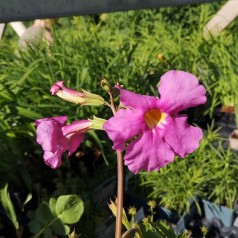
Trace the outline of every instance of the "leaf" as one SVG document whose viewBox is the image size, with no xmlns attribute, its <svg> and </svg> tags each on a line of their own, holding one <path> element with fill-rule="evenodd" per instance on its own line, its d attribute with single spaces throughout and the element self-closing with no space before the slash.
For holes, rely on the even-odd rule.
<svg viewBox="0 0 238 238">
<path fill-rule="evenodd" d="M 27 214 L 28 217 L 33 220 L 35 217 L 35 211 L 30 210 Z"/>
<path fill-rule="evenodd" d="M 36 211 L 36 213 L 35 217 L 37 221 L 41 224 L 45 225 L 49 223 L 48 222 L 54 219 L 54 217 L 51 212 L 51 211 L 47 203 L 43 202 Z"/>
<path fill-rule="evenodd" d="M 18 106 L 16 106 L 16 108 L 18 111 L 19 115 L 26 117 L 30 119 L 35 120 L 39 118 L 42 118 L 42 115 L 38 113 L 37 113 L 32 110 Z"/>
<path fill-rule="evenodd" d="M 56 206 L 56 213 L 64 223 L 72 224 L 78 222 L 83 213 L 84 209 L 84 205 L 83 202 L 79 196 L 75 195 L 63 195 L 65 196 L 61 196 L 57 199 Z"/>
<path fill-rule="evenodd" d="M 52 232 L 50 228 L 46 228 L 43 233 L 43 237 L 46 238 L 52 238 L 53 237 Z"/>
<path fill-rule="evenodd" d="M 171 228 L 163 222 L 158 222 L 155 227 L 155 229 L 164 235 L 164 237 L 172 238 L 176 238 L 176 234 L 174 232 L 172 228 Z"/>
<path fill-rule="evenodd" d="M 26 198 L 24 202 L 23 203 L 23 208 L 32 198 L 32 193 L 29 193 Z"/>
<path fill-rule="evenodd" d="M 16 229 L 20 228 L 18 223 L 16 214 L 15 209 L 9 195 L 8 190 L 8 184 L 6 183 L 4 187 L 0 190 L 0 198 L 4 209 L 8 217 L 9 217 L 13 224 Z"/>
<path fill-rule="evenodd" d="M 143 235 L 143 238 L 167 238 L 163 236 L 164 235 L 159 232 L 152 231 L 150 230 L 146 230 L 144 226 L 141 226 L 141 230 Z"/>
<path fill-rule="evenodd" d="M 31 220 L 28 225 L 30 232 L 35 233 L 39 232 L 41 228 L 41 225 L 35 220 Z"/>
<path fill-rule="evenodd" d="M 68 226 L 63 224 L 61 220 L 57 220 L 52 226 L 51 228 L 53 232 L 54 232 L 58 235 L 63 235 L 61 236 L 66 235 L 69 233 L 70 229 Z"/>
<path fill-rule="evenodd" d="M 50 198 L 49 203 L 49 207 L 53 215 L 54 213 L 55 215 L 56 203 L 56 199 L 54 198 Z"/>
<path fill-rule="evenodd" d="M 17 94 L 18 93 L 20 89 L 20 86 L 24 85 L 24 84 L 29 77 L 30 74 L 39 67 L 40 63 L 39 62 L 43 60 L 41 59 L 37 59 L 39 60 L 35 60 L 30 66 L 25 73 L 15 84 L 14 86 L 13 84 L 14 89 L 16 87 L 15 93 Z M 18 85 L 19 87 L 17 87 Z"/>
<path fill-rule="evenodd" d="M 102 145 L 101 141 L 97 135 L 94 131 L 88 131 L 88 133 L 92 138 L 93 136 L 93 138 L 96 142 L 102 154 L 104 160 L 107 166 L 110 164 L 108 162 L 105 155 L 103 146 Z"/>
</svg>

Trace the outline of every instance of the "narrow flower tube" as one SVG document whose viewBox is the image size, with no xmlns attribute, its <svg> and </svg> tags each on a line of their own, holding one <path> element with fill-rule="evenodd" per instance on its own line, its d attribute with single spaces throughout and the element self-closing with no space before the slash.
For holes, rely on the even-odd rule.
<svg viewBox="0 0 238 238">
<path fill-rule="evenodd" d="M 82 92 L 79 92 L 75 90 L 68 88 L 64 86 L 64 81 L 60 81 L 55 83 L 54 84 L 51 88 L 50 91 L 52 95 L 56 95 L 65 100 L 76 104 L 84 105 L 99 106 L 104 104 L 104 99 L 100 96 L 96 94 L 91 93 L 85 90 L 82 90 Z"/>
<path fill-rule="evenodd" d="M 63 127 L 62 128 L 63 135 L 67 137 L 68 138 L 70 138 L 76 134 L 82 134 L 86 132 L 91 128 L 92 124 L 92 122 L 88 120 L 81 120 L 79 121 L 75 121 L 69 125 L 67 125 Z"/>
</svg>

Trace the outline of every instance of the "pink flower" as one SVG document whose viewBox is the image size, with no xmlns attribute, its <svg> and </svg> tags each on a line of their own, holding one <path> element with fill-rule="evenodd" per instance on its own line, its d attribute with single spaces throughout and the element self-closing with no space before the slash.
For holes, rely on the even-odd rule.
<svg viewBox="0 0 238 238">
<path fill-rule="evenodd" d="M 85 132 L 90 129 L 92 122 L 87 120 L 76 121 L 69 125 L 66 125 L 67 116 L 59 116 L 57 117 L 48 118 L 40 119 L 36 120 L 37 129 L 36 134 L 37 132 L 37 141 L 42 147 L 44 151 L 44 155 L 43 157 L 46 164 L 52 168 L 55 169 L 61 166 L 62 162 L 62 154 L 69 150 L 67 158 L 75 151 L 83 140 Z"/>
<path fill-rule="evenodd" d="M 120 93 L 120 102 L 123 107 L 111 118 L 104 124 L 104 128 L 112 141 L 114 142 L 113 149 L 123 151 L 127 141 L 133 139 L 126 148 L 126 153 L 124 158 L 125 163 L 132 172 L 137 173 L 141 170 L 150 171 L 159 169 L 169 163 L 173 161 L 175 156 L 184 157 L 198 148 L 201 139 L 203 135 L 201 129 L 188 124 L 186 115 L 177 113 L 188 108 L 197 106 L 206 102 L 205 92 L 205 88 L 199 84 L 197 78 L 193 75 L 186 72 L 173 70 L 168 72 L 161 77 L 160 84 L 158 88 L 160 97 L 156 97 L 144 95 L 139 95 L 116 86 Z"/>
</svg>

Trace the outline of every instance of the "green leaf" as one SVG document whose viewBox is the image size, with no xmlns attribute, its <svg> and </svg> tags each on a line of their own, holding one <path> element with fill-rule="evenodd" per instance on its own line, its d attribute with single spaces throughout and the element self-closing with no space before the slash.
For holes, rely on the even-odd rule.
<svg viewBox="0 0 238 238">
<path fill-rule="evenodd" d="M 14 88 L 17 87 L 16 91 L 15 89 L 16 95 L 19 91 L 20 89 L 21 88 L 16 86 L 20 86 L 25 85 L 23 84 L 27 82 L 26 81 L 29 77 L 30 74 L 39 67 L 40 64 L 38 62 L 42 61 L 42 59 L 37 59 L 39 60 L 35 60 L 30 66 L 25 73 L 17 82 L 18 83 L 15 83 L 14 87 L 13 85 Z"/>
<path fill-rule="evenodd" d="M 0 198 L 4 209 L 8 217 L 9 217 L 13 224 L 16 229 L 20 228 L 19 227 L 19 225 L 17 219 L 15 210 L 12 202 L 9 195 L 8 190 L 8 184 L 6 183 L 4 187 L 1 189 L 0 190 Z"/>
<path fill-rule="evenodd" d="M 70 227 L 68 225 L 64 225 L 65 233 L 68 234 L 70 233 Z"/>
<path fill-rule="evenodd" d="M 56 203 L 56 199 L 54 198 L 50 198 L 49 203 L 49 207 L 53 215 L 54 213 L 55 215 Z"/>
<path fill-rule="evenodd" d="M 61 236 L 66 235 L 69 233 L 70 229 L 68 226 L 63 224 L 61 220 L 57 220 L 52 226 L 52 231 L 54 232 L 58 235 L 63 235 Z"/>
<path fill-rule="evenodd" d="M 18 111 L 19 115 L 26 117 L 33 120 L 37 119 L 42 117 L 42 115 L 38 113 L 37 113 L 32 110 L 18 106 L 16 106 L 16 108 Z"/>
<path fill-rule="evenodd" d="M 145 231 L 147 230 L 143 227 L 145 226 L 141 226 L 141 230 L 143 235 L 143 238 L 165 238 L 162 234 L 154 231 L 149 230 Z"/>
<path fill-rule="evenodd" d="M 46 238 L 52 238 L 53 237 L 52 232 L 50 228 L 46 228 L 43 233 L 43 237 Z"/>
<path fill-rule="evenodd" d="M 65 196 L 61 196 L 57 199 L 56 206 L 56 213 L 64 223 L 71 224 L 78 222 L 83 213 L 84 209 L 84 205 L 83 202 L 79 196 L 75 195 L 63 195 Z"/>
<path fill-rule="evenodd" d="M 88 131 L 88 134 L 94 139 L 98 146 L 102 154 L 102 156 L 107 166 L 110 164 L 108 162 L 105 155 L 103 146 L 101 142 L 101 141 L 97 135 L 94 131 Z"/>
<path fill-rule="evenodd" d="M 28 225 L 30 232 L 35 233 L 39 232 L 41 228 L 41 225 L 35 220 L 31 220 Z"/>
<path fill-rule="evenodd" d="M 163 222 L 158 222 L 155 226 L 155 228 L 156 230 L 164 235 L 164 237 L 172 238 L 176 238 L 177 237 L 173 229 L 167 225 Z"/>
<path fill-rule="evenodd" d="M 44 225 L 48 224 L 48 222 L 54 219 L 54 216 L 53 216 L 49 207 L 47 203 L 43 202 L 39 207 L 36 212 L 36 219 L 40 224 L 44 224 Z"/>
<path fill-rule="evenodd" d="M 26 198 L 22 205 L 23 210 L 24 210 L 24 206 L 32 199 L 32 193 L 29 193 Z"/>
<path fill-rule="evenodd" d="M 35 217 L 35 211 L 29 211 L 27 214 L 28 217 L 33 220 Z"/>
</svg>

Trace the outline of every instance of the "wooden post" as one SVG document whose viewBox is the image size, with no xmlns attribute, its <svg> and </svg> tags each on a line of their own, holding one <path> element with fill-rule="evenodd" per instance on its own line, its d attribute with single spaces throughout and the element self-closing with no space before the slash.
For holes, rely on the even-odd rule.
<svg viewBox="0 0 238 238">
<path fill-rule="evenodd" d="M 206 36 L 210 34 L 214 36 L 219 34 L 226 26 L 238 16 L 238 0 L 230 0 L 225 3 L 225 4 L 215 15 L 207 24 L 204 28 L 204 36 Z"/>
</svg>

